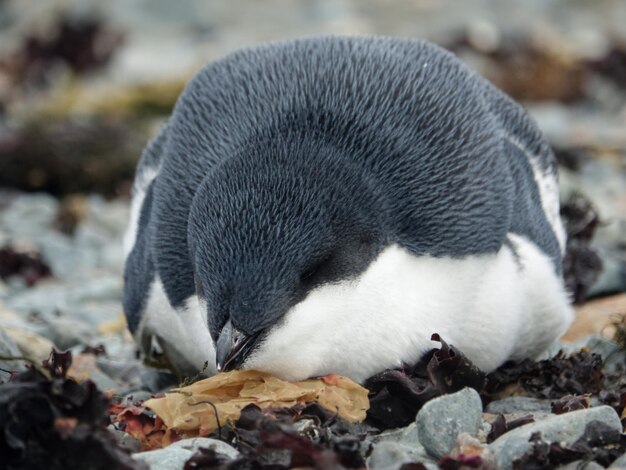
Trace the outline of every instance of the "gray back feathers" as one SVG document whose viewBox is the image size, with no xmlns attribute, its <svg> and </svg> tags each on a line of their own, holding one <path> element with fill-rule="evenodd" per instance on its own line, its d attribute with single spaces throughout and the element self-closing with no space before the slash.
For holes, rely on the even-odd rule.
<svg viewBox="0 0 626 470">
<path fill-rule="evenodd" d="M 210 289 L 218 289 L 222 278 L 245 276 L 285 279 L 285 263 L 301 268 L 327 242 L 330 234 L 309 229 L 322 224 L 316 217 L 338 219 L 342 213 L 357 214 L 337 230 L 367 238 L 366 262 L 386 244 L 398 243 L 417 255 L 458 257 L 498 251 L 509 231 L 531 238 L 553 261 L 558 272 L 561 263 L 559 245 L 542 209 L 528 154 L 547 175 L 555 174 L 554 158 L 547 144 L 523 110 L 447 52 L 427 42 L 386 38 L 323 37 L 272 44 L 239 51 L 205 67 L 187 86 L 157 144 L 148 148 L 139 166 L 161 164 L 143 209 L 136 245 L 127 262 L 126 311 L 137 312 L 145 282 L 137 281 L 143 268 L 150 279 L 158 272 L 172 305 L 177 306 L 194 293 L 195 251 L 237 252 L 239 245 L 247 243 L 266 249 L 264 266 L 246 266 L 246 274 L 220 265 L 219 261 L 205 263 L 202 279 L 212 278 Z M 257 217 L 234 217 L 227 226 L 211 223 L 227 207 L 254 201 L 252 187 L 282 185 L 278 187 L 292 198 L 287 204 L 300 205 L 298 223 L 291 224 L 261 208 Z M 298 241 L 286 245 L 302 247 L 277 256 L 281 243 L 262 245 L 255 227 L 281 225 Z M 365 267 L 353 260 L 354 267 L 341 275 L 349 276 Z M 331 216 L 313 210 L 321 205 L 337 213 Z M 255 192 L 264 205 L 274 196 Z M 192 204 L 198 210 L 190 227 Z M 230 214 L 242 214 L 243 206 L 230 210 Z M 249 273 L 250 269 L 264 269 L 264 275 Z M 377 232 L 373 238 L 365 236 L 368 229 Z M 241 190 L 249 196 L 235 198 Z M 260 282 L 262 289 L 274 288 Z M 281 262 L 269 262 L 273 255 Z M 276 208 L 286 202 L 274 201 Z"/>
</svg>

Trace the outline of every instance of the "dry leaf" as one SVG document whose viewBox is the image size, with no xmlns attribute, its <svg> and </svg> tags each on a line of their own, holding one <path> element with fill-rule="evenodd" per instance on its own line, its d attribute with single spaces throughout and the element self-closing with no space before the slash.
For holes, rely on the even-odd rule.
<svg viewBox="0 0 626 470">
<path fill-rule="evenodd" d="M 147 400 L 144 404 L 155 412 L 168 428 L 172 428 L 186 436 L 199 435 L 208 435 L 220 426 L 238 419 L 242 409 L 252 403 L 262 408 L 276 408 L 291 407 L 297 404 L 316 403 L 334 413 L 350 421 L 364 421 L 369 404 L 368 390 L 347 378 L 331 374 L 321 379 L 311 379 L 299 382 L 287 382 L 262 372 L 248 370 L 222 373 L 168 393 L 165 397 Z"/>
<path fill-rule="evenodd" d="M 117 404 L 113 403 L 109 404 L 108 410 L 111 422 L 128 434 L 140 441 L 144 451 L 156 449 L 164 447 L 165 430 L 161 420 L 150 415 L 140 401 L 136 403 Z M 167 444 L 176 441 L 176 436 L 172 435 L 167 437 Z"/>
</svg>

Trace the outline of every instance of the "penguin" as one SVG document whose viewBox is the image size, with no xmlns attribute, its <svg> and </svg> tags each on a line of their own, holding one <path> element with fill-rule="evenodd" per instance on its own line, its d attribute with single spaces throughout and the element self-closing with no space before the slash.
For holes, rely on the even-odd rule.
<svg viewBox="0 0 626 470">
<path fill-rule="evenodd" d="M 144 151 L 136 169 L 129 227 L 125 237 L 124 308 L 130 329 L 141 349 L 148 355 L 164 355 L 181 374 L 248 369 L 263 371 L 290 381 L 336 373 L 361 382 L 380 371 L 415 362 L 438 344 L 430 340 L 434 332 L 461 350 L 481 369 L 489 373 L 506 361 L 537 357 L 565 332 L 574 315 L 562 280 L 562 261 L 566 237 L 559 215 L 557 168 L 548 144 L 526 111 L 447 51 L 426 41 L 380 37 L 323 36 L 278 42 L 238 50 L 205 66 L 184 89 L 164 127 Z"/>
</svg>

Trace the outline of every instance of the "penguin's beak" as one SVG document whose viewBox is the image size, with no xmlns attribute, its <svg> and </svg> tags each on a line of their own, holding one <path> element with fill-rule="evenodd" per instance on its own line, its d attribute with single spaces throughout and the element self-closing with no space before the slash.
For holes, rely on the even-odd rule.
<svg viewBox="0 0 626 470">
<path fill-rule="evenodd" d="M 230 319 L 224 326 L 218 338 L 216 346 L 216 353 L 217 371 L 222 372 L 233 370 L 241 366 L 256 343 L 261 333 L 247 335 L 240 331 L 233 326 Z"/>
</svg>

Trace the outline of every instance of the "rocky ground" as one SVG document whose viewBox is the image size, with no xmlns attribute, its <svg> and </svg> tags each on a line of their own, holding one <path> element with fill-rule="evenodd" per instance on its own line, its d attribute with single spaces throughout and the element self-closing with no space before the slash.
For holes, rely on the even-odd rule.
<svg viewBox="0 0 626 470">
<path fill-rule="evenodd" d="M 496 468 L 626 468 L 624 434 L 626 335 L 622 316 L 626 311 L 626 37 L 621 19 L 626 17 L 625 4 L 619 1 L 578 2 L 574 8 L 563 2 L 466 2 L 451 7 L 449 2 L 412 1 L 393 8 L 381 1 L 264 2 L 262 6 L 239 0 L 223 4 L 191 1 L 173 9 L 169 1 L 144 2 L 50 1 L 44 7 L 32 0 L 0 1 L 0 268 L 0 409 L 22 410 L 8 401 L 10 384 L 40 392 L 62 388 L 66 409 L 53 399 L 51 409 L 78 421 L 61 421 L 27 443 L 32 452 L 45 435 L 78 460 L 89 456 L 68 446 L 76 441 L 111 468 L 142 468 L 142 462 L 154 469 L 184 468 L 287 468 L 292 465 L 326 468 Z M 582 355 L 508 367 L 493 376 L 443 387 L 432 374 L 417 370 L 391 373 L 370 382 L 373 407 L 365 426 L 348 425 L 321 412 L 261 413 L 251 409 L 235 424 L 207 440 L 182 441 L 156 451 L 145 426 L 159 426 L 139 402 L 179 381 L 169 373 L 143 364 L 125 328 L 121 306 L 122 237 L 128 214 L 128 190 L 133 168 L 143 144 L 168 113 L 185 80 L 201 63 L 236 47 L 264 40 L 319 32 L 392 34 L 433 39 L 451 50 L 525 105 L 550 140 L 559 161 L 563 204 L 581 193 L 594 207 L 564 212 L 572 241 L 568 268 L 570 287 L 581 302 L 593 296 L 581 308 L 577 324 L 546 358 L 563 348 L 568 355 L 586 347 Z M 24 370 L 47 359 L 52 348 L 73 352 L 69 371 Z M 75 423 L 81 423 L 96 437 L 92 448 L 76 437 Z M 89 378 L 97 388 L 67 386 L 66 373 L 79 380 Z M 110 416 L 115 416 L 107 431 L 118 439 L 111 444 L 98 433 Z M 0 411 L 0 426 L 7 430 L 12 422 Z M 116 408 L 108 407 L 100 392 L 107 392 Z M 24 410 L 37 409 L 34 401 L 24 400 Z M 465 371 L 457 362 L 451 371 Z M 120 447 L 134 452 L 132 459 Z"/>
</svg>

